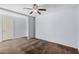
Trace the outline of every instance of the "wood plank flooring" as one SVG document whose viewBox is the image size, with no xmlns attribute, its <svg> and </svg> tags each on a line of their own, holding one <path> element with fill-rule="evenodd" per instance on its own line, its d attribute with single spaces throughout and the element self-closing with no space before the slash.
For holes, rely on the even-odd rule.
<svg viewBox="0 0 79 59">
<path fill-rule="evenodd" d="M 18 38 L 14 39 L 1 42 L 0 43 L 0 54 L 78 54 L 78 50 L 75 48 L 70 47 L 62 45 L 56 43 L 50 42 L 44 40 L 38 39 L 29 39 L 28 41 L 26 37 L 21 37 L 23 38 Z"/>
</svg>

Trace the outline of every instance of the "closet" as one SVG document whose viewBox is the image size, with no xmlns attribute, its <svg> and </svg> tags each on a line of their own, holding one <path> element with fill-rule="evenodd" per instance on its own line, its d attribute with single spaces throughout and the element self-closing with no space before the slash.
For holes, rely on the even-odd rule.
<svg viewBox="0 0 79 59">
<path fill-rule="evenodd" d="M 35 38 L 35 17 L 30 16 L 20 17 L 13 16 L 5 15 L 0 15 L 0 41 L 13 39 L 23 37 L 27 37 L 28 39 Z"/>
<path fill-rule="evenodd" d="M 26 31 L 27 32 L 26 24 L 27 26 L 26 20 L 28 19 L 25 18 L 17 17 L 6 15 L 0 15 L 0 41 L 12 39 L 22 37 L 28 36 L 27 35 Z"/>
<path fill-rule="evenodd" d="M 2 16 L 2 38 L 3 40 L 12 39 L 13 37 L 13 31 L 14 33 L 13 29 L 14 25 L 13 27 L 13 19 L 9 16 Z"/>
</svg>

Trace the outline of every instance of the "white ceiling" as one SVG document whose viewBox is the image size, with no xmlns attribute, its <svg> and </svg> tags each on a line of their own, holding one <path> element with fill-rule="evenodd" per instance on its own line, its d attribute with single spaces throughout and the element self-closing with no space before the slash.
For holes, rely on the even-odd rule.
<svg viewBox="0 0 79 59">
<path fill-rule="evenodd" d="M 4 8 L 15 11 L 21 13 L 29 15 L 30 10 L 24 9 L 22 8 L 32 8 L 32 4 L 0 4 L 0 7 Z M 47 13 L 52 11 L 56 11 L 62 8 L 62 6 L 67 6 L 67 3 L 66 5 L 62 4 L 58 5 L 60 4 L 38 4 L 39 6 L 39 8 L 43 8 L 47 9 L 46 12 L 41 12 L 43 15 L 43 13 Z M 68 6 L 69 6 L 69 5 L 68 4 Z"/>
<path fill-rule="evenodd" d="M 32 8 L 32 4 L 0 4 L 0 7 L 8 9 L 19 12 L 25 14 L 29 14 L 30 10 L 24 9 L 22 8 Z M 40 4 L 40 6 L 41 6 L 41 5 Z"/>
<path fill-rule="evenodd" d="M 30 11 L 29 10 L 25 10 L 22 8 L 27 7 L 31 7 L 31 5 L 18 4 L 0 4 L 0 7 L 4 8 L 18 12 L 25 14 L 28 14 L 26 13 Z"/>
<path fill-rule="evenodd" d="M 0 4 L 0 7 L 4 8 L 15 11 L 21 13 L 29 15 L 30 10 L 24 9 L 22 8 L 32 8 L 32 4 Z M 46 12 L 51 11 L 48 9 L 52 7 L 55 8 L 57 6 L 58 6 L 60 5 L 48 4 L 38 4 L 39 6 L 39 8 L 44 8 L 48 10 Z M 45 13 L 45 12 L 41 12 L 41 13 Z"/>
</svg>

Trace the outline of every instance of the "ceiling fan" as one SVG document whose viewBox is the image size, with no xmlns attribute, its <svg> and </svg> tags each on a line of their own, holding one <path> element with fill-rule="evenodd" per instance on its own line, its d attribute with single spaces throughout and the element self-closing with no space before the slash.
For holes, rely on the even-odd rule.
<svg viewBox="0 0 79 59">
<path fill-rule="evenodd" d="M 41 11 L 46 11 L 46 9 L 44 9 L 38 8 L 38 5 L 37 4 L 33 4 L 33 7 L 31 8 L 24 8 L 22 9 L 27 9 L 32 11 L 28 14 L 31 14 L 36 13 L 41 14 L 40 10 Z"/>
</svg>

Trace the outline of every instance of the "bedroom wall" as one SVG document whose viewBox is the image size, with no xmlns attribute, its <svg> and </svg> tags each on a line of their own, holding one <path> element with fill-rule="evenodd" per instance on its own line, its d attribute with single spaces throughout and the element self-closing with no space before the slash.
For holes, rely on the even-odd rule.
<svg viewBox="0 0 79 59">
<path fill-rule="evenodd" d="M 28 31 L 28 39 L 33 38 L 35 38 L 36 32 L 36 26 L 35 17 L 33 17 L 29 16 L 28 19 L 28 27 L 27 25 L 28 29 L 27 33 Z"/>
<path fill-rule="evenodd" d="M 78 23 L 77 21 L 78 25 L 78 37 L 76 38 L 78 38 L 77 42 L 78 50 L 79 48 L 79 4 L 78 7 Z"/>
<path fill-rule="evenodd" d="M 17 18 L 15 18 L 14 16 L 14 37 L 16 38 L 23 37 L 27 36 L 27 23 L 28 17 L 24 18 L 15 17 Z"/>
<path fill-rule="evenodd" d="M 78 17 L 77 12 L 77 6 L 75 5 L 50 5 L 49 4 L 50 8 L 49 7 L 45 13 L 41 13 L 43 14 L 36 17 L 36 37 L 42 39 L 53 42 L 65 45 L 73 47 L 75 47 L 76 49 L 77 45 L 77 23 L 78 19 L 77 15 Z"/>
</svg>

